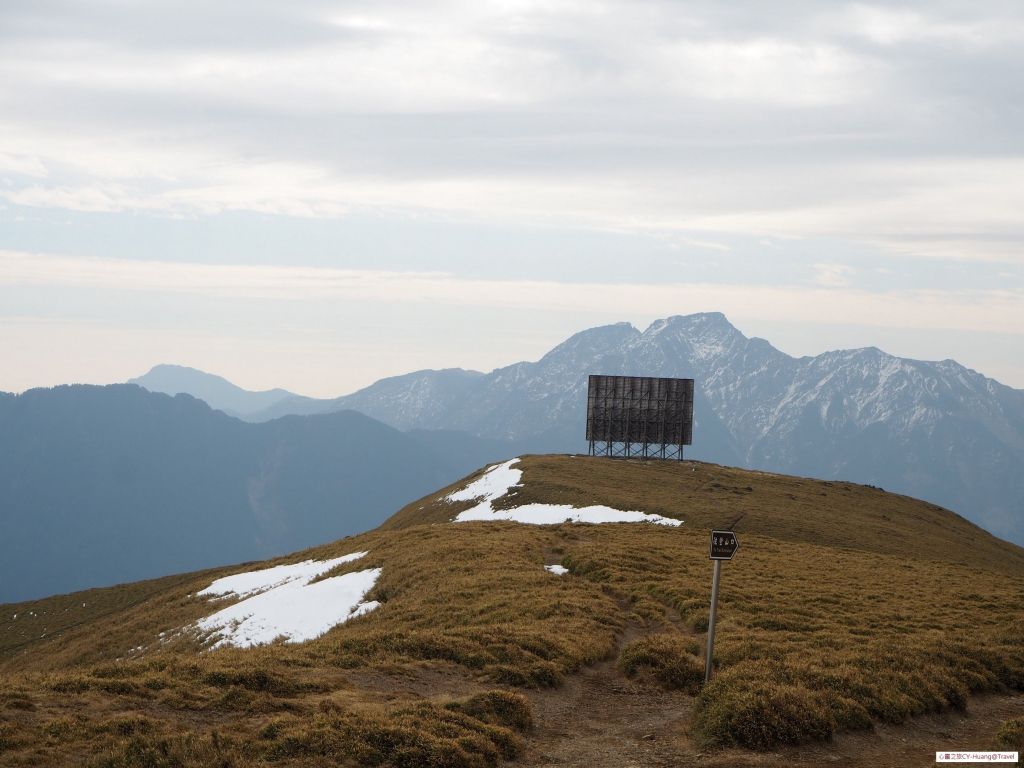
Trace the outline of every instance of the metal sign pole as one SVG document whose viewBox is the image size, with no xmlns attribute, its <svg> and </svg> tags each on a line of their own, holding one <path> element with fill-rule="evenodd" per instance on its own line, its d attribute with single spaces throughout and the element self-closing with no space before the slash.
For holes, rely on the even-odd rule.
<svg viewBox="0 0 1024 768">
<path fill-rule="evenodd" d="M 715 558 L 714 562 L 712 590 L 709 621 L 707 635 L 707 641 L 706 658 L 704 682 L 706 685 L 710 681 L 712 672 L 712 663 L 715 631 L 716 613 L 721 567 L 721 560 Z"/>
<path fill-rule="evenodd" d="M 713 665 L 713 651 L 720 577 L 722 561 L 732 559 L 740 544 L 734 531 L 712 530 L 709 555 L 714 564 L 712 590 L 707 637 L 706 662 L 704 684 L 710 682 Z"/>
</svg>

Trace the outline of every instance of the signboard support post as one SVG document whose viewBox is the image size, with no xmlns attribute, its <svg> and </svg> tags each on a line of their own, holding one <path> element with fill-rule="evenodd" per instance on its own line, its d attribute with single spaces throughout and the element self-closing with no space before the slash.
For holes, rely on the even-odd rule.
<svg viewBox="0 0 1024 768">
<path fill-rule="evenodd" d="M 712 664 L 715 633 L 716 612 L 720 578 L 721 564 L 721 560 L 717 559 L 713 561 L 713 577 L 709 621 L 707 633 L 707 639 L 706 658 L 704 682 L 706 684 L 710 681 L 712 673 Z"/>
</svg>

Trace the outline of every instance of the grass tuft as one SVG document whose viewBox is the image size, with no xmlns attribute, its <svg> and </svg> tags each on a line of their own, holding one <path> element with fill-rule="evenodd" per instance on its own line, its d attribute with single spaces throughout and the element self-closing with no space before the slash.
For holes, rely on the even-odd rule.
<svg viewBox="0 0 1024 768">
<path fill-rule="evenodd" d="M 769 672 L 759 669 L 760 663 L 736 666 L 718 676 L 700 694 L 694 724 L 696 734 L 706 743 L 718 746 L 740 746 L 757 750 L 771 749 L 779 746 L 829 738 L 836 729 L 836 720 L 823 695 L 798 683 L 783 682 Z"/>
<path fill-rule="evenodd" d="M 446 705 L 448 709 L 465 713 L 483 722 L 515 729 L 519 731 L 526 731 L 532 728 L 533 720 L 529 703 L 523 695 L 505 690 L 491 690 L 460 701 L 452 702 Z"/>
<path fill-rule="evenodd" d="M 701 647 L 694 639 L 674 634 L 663 633 L 642 638 L 624 647 L 620 655 L 619 662 L 620 668 L 629 676 L 635 676 L 642 671 L 648 671 L 659 684 L 670 689 L 679 689 L 695 694 L 703 683 L 704 665 L 698 656 Z"/>
<path fill-rule="evenodd" d="M 512 704 L 512 699 L 503 699 L 498 691 L 461 702 L 452 702 L 445 706 L 427 702 L 410 707 L 375 713 L 329 710 L 319 712 L 310 719 L 296 722 L 290 727 L 283 727 L 272 737 L 275 742 L 266 754 L 269 760 L 278 760 L 300 757 L 347 761 L 363 766 L 395 766 L 401 768 L 436 765 L 454 768 L 484 768 L 497 765 L 501 759 L 513 759 L 522 753 L 522 742 L 510 728 L 493 724 L 471 714 L 466 710 L 480 710 L 485 717 L 507 716 L 507 708 L 518 709 L 517 719 L 529 718 L 528 708 L 524 711 Z M 520 697 L 519 706 L 525 706 L 525 700 Z"/>
<path fill-rule="evenodd" d="M 1007 720 L 1002 724 L 996 736 L 996 743 L 1000 748 L 1012 750 L 1024 750 L 1024 717 Z"/>
<path fill-rule="evenodd" d="M 202 678 L 202 682 L 208 685 L 220 688 L 238 687 L 253 692 L 265 692 L 277 697 L 293 697 L 303 689 L 291 681 L 260 668 L 254 667 L 247 667 L 242 669 L 217 669 L 205 673 Z"/>
</svg>

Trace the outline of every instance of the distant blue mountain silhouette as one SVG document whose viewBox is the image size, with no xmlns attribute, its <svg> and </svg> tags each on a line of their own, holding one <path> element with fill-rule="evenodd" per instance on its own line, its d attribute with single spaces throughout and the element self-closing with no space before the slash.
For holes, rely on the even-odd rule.
<svg viewBox="0 0 1024 768">
<path fill-rule="evenodd" d="M 144 375 L 130 380 L 126 383 L 138 385 L 150 391 L 172 395 L 186 393 L 204 401 L 211 407 L 239 417 L 244 417 L 252 413 L 264 410 L 283 400 L 298 397 L 289 391 L 282 389 L 253 392 L 239 387 L 222 377 L 185 366 L 162 364 L 154 367 Z"/>
<path fill-rule="evenodd" d="M 400 432 L 353 410 L 307 418 L 292 416 L 261 424 L 244 423 L 188 395 L 166 396 L 132 385 L 76 386 L 34 390 L 0 400 L 0 602 L 20 600 L 286 553 L 372 528 L 407 502 L 455 480 L 489 460 L 501 458 L 510 450 L 507 445 L 449 433 Z"/>
</svg>

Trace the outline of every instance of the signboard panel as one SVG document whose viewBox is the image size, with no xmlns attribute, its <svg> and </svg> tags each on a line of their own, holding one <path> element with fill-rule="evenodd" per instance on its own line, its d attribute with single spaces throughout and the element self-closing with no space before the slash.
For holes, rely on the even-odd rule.
<svg viewBox="0 0 1024 768">
<path fill-rule="evenodd" d="M 694 379 L 686 379 L 624 376 L 590 375 L 588 394 L 586 439 L 592 442 L 680 445 L 692 445 Z"/>
</svg>

